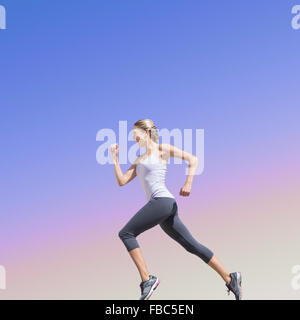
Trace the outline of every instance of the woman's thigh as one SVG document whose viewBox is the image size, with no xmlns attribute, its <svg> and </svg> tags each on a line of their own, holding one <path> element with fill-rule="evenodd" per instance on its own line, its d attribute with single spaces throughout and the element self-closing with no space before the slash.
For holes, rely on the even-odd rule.
<svg viewBox="0 0 300 320">
<path fill-rule="evenodd" d="M 136 213 L 127 223 L 122 230 L 132 233 L 136 236 L 141 233 L 159 224 L 170 216 L 173 212 L 173 202 L 171 198 L 161 197 L 163 198 L 153 198 L 150 200 L 139 210 Z"/>
</svg>

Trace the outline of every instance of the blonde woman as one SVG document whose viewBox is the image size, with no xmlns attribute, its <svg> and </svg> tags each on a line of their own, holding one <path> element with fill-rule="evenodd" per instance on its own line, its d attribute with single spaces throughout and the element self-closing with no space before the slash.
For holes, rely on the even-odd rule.
<svg viewBox="0 0 300 320">
<path fill-rule="evenodd" d="M 146 152 L 137 158 L 128 170 L 123 174 L 121 170 L 118 158 L 118 144 L 111 145 L 110 150 L 114 163 L 114 170 L 119 187 L 125 185 L 138 176 L 146 196 L 147 202 L 128 222 L 120 231 L 119 235 L 136 266 L 142 280 L 140 284 L 141 293 L 140 300 L 148 300 L 157 287 L 160 281 L 157 277 L 149 273 L 136 237 L 141 233 L 159 224 L 163 230 L 189 252 L 196 255 L 216 271 L 223 279 L 227 288 L 228 294 L 232 291 L 235 296 L 236 300 L 242 299 L 241 272 L 234 272 L 229 274 L 220 263 L 217 258 L 211 250 L 198 242 L 192 235 L 181 220 L 178 214 L 178 207 L 175 198 L 166 187 L 165 182 L 165 177 L 167 169 L 167 165 L 169 157 L 177 157 L 189 162 L 189 171 L 185 182 L 179 193 L 182 196 L 189 196 L 191 191 L 194 176 L 198 163 L 198 158 L 194 155 L 179 149 L 169 144 L 158 144 L 159 138 L 157 128 L 151 119 L 144 119 L 136 122 L 133 128 L 133 135 L 139 147 L 146 147 Z"/>
</svg>

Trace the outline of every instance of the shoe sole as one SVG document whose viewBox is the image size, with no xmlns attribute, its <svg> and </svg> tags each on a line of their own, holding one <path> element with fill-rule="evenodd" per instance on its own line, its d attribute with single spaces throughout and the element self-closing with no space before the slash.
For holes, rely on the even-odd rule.
<svg viewBox="0 0 300 320">
<path fill-rule="evenodd" d="M 237 272 L 237 279 L 240 290 L 240 295 L 238 300 L 242 300 L 242 287 L 241 285 L 242 281 L 242 277 L 240 272 Z"/>
<path fill-rule="evenodd" d="M 148 294 L 145 299 L 146 300 L 148 300 L 151 296 L 153 292 L 159 284 L 160 283 L 160 279 L 159 281 L 158 277 L 156 281 L 151 288 L 150 292 Z"/>
</svg>

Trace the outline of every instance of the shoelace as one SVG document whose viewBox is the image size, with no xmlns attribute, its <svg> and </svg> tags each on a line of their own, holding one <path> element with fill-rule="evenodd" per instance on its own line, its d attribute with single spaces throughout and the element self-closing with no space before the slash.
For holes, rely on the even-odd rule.
<svg viewBox="0 0 300 320">
<path fill-rule="evenodd" d="M 144 282 L 141 282 L 140 285 L 141 290 L 142 289 L 150 285 L 151 285 L 150 280 L 150 279 Z"/>
</svg>

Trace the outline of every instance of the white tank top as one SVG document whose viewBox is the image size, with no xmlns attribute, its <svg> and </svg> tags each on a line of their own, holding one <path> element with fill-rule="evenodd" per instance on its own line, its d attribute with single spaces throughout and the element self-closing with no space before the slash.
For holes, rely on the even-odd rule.
<svg viewBox="0 0 300 320">
<path fill-rule="evenodd" d="M 145 193 L 148 202 L 151 198 L 158 197 L 168 197 L 175 198 L 168 190 L 165 185 L 165 177 L 167 170 L 167 164 L 163 162 L 154 154 L 150 154 L 146 159 L 139 163 L 137 163 L 136 170 L 137 175 L 140 181 Z"/>
</svg>

